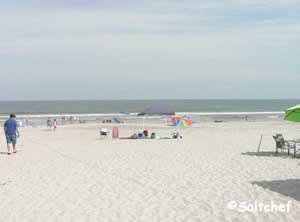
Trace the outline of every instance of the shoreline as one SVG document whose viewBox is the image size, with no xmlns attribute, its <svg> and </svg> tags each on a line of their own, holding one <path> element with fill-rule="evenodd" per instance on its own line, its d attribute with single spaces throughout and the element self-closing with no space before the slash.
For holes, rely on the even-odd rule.
<svg viewBox="0 0 300 222">
<path fill-rule="evenodd" d="M 111 113 L 85 114 L 53 114 L 31 115 L 17 115 L 17 120 L 20 126 L 25 127 L 29 127 L 44 126 L 48 118 L 55 119 L 57 120 L 59 126 L 68 125 L 77 125 L 93 123 L 93 124 L 114 125 L 140 125 L 147 124 L 163 126 L 168 126 L 172 125 L 170 116 L 137 116 L 137 113 L 131 114 Z M 188 115 L 192 121 L 192 125 L 197 125 L 205 123 L 219 123 L 242 122 L 284 122 L 284 112 L 272 111 L 270 112 L 205 112 L 184 112 L 186 113 L 179 112 L 176 114 L 183 115 Z M 9 117 L 2 115 L 0 117 L 0 125 Z"/>
<path fill-rule="evenodd" d="M 126 114 L 120 113 L 57 113 L 53 114 L 49 113 L 50 114 L 21 114 L 16 116 L 19 118 L 38 118 L 59 117 L 104 117 L 109 116 L 128 117 L 133 117 L 137 116 L 138 113 L 130 113 Z M 229 115 L 233 116 L 248 115 L 280 115 L 285 113 L 282 111 L 274 111 L 250 112 L 252 111 L 246 112 L 190 112 L 186 111 L 188 112 L 175 112 L 176 114 L 183 115 L 187 115 L 208 116 L 218 116 Z M 7 118 L 7 115 L 1 114 L 0 119 L 5 118 Z M 157 116 L 152 116 L 155 117 Z"/>
</svg>

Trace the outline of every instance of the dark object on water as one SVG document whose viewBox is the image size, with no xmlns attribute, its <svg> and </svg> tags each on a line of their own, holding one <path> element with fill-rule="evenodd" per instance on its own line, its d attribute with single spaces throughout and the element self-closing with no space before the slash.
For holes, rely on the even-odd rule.
<svg viewBox="0 0 300 222">
<path fill-rule="evenodd" d="M 120 112 L 120 114 L 129 115 L 131 113 L 129 112 L 124 111 Z"/>
<path fill-rule="evenodd" d="M 152 115 L 175 115 L 175 112 L 168 108 L 163 106 L 151 106 L 140 113 L 138 114 L 139 116 Z"/>
<path fill-rule="evenodd" d="M 216 120 L 213 122 L 218 123 L 223 123 L 225 121 L 220 120 Z"/>
</svg>

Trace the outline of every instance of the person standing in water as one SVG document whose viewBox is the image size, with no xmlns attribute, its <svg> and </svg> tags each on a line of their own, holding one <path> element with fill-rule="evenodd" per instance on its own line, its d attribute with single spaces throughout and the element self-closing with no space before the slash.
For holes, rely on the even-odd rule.
<svg viewBox="0 0 300 222">
<path fill-rule="evenodd" d="M 5 121 L 4 126 L 4 130 L 6 138 L 7 143 L 8 155 L 11 155 L 10 148 L 11 143 L 13 148 L 13 153 L 15 153 L 17 152 L 16 147 L 17 141 L 17 137 L 20 137 L 20 135 L 18 127 L 17 121 L 15 120 L 16 116 L 15 114 L 10 114 L 10 118 L 9 119 Z"/>
</svg>

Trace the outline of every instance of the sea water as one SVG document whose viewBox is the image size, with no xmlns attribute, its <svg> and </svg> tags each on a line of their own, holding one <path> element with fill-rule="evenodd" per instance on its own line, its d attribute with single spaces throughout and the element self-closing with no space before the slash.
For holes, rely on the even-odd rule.
<svg viewBox="0 0 300 222">
<path fill-rule="evenodd" d="M 191 115 L 195 122 L 208 121 L 237 121 L 244 120 L 248 121 L 265 120 L 274 120 L 283 118 L 283 111 L 287 108 L 299 103 L 300 100 L 217 100 L 212 100 L 104 100 L 52 101 L 4 101 L 0 102 L 0 122 L 7 118 L 9 113 L 16 113 L 19 119 L 26 121 L 45 121 L 49 116 L 53 118 L 66 119 L 67 123 L 70 117 L 75 117 L 75 121 L 79 120 L 94 121 L 101 121 L 108 118 L 116 118 L 125 120 L 125 122 L 135 119 L 135 114 L 140 112 L 151 105 L 165 106 L 179 113 Z"/>
</svg>

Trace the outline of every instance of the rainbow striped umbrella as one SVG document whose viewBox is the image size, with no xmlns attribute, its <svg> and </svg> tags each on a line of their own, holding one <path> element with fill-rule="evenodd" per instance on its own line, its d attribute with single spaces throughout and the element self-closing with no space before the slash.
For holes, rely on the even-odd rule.
<svg viewBox="0 0 300 222">
<path fill-rule="evenodd" d="M 177 115 L 172 116 L 171 119 L 172 123 L 177 126 L 184 127 L 190 126 L 192 124 L 191 119 L 187 116 L 185 115 L 181 116 L 177 114 Z"/>
</svg>

